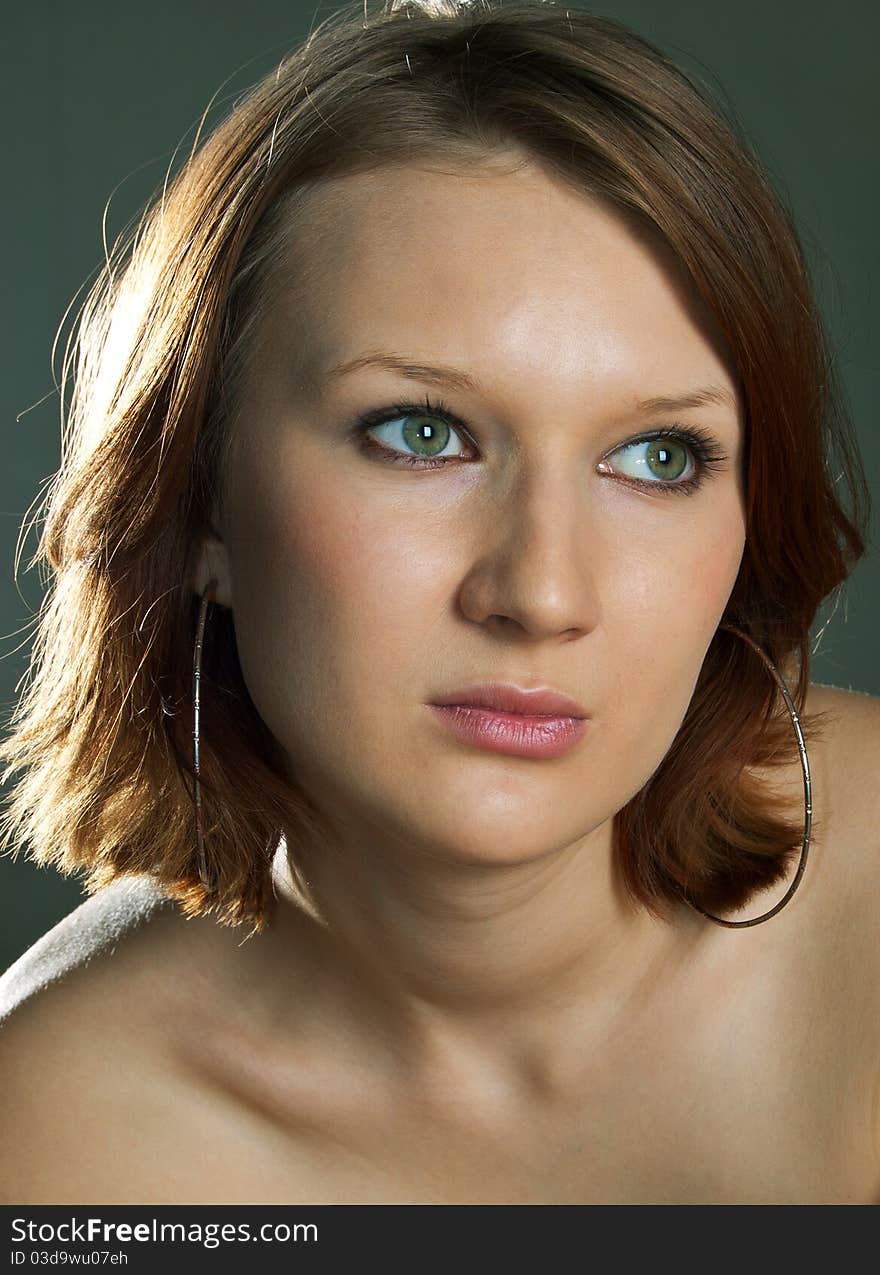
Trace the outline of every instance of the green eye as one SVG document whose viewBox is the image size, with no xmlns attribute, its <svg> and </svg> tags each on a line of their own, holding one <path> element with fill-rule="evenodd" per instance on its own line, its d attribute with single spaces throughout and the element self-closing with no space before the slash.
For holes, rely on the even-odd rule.
<svg viewBox="0 0 880 1275">
<path fill-rule="evenodd" d="M 400 437 L 406 446 L 418 455 L 430 458 L 440 455 L 449 444 L 454 432 L 446 421 L 433 415 L 411 413 L 385 422 L 380 426 L 374 426 L 373 430 L 382 430 L 387 431 L 384 441 L 387 445 L 396 446 Z"/>
<path fill-rule="evenodd" d="M 366 413 L 355 422 L 354 430 L 359 436 L 361 445 L 371 458 L 388 464 L 425 470 L 438 469 L 451 462 L 476 459 L 476 449 L 468 432 L 458 417 L 440 403 L 433 403 L 427 395 L 423 403 L 405 402 Z M 715 436 L 702 428 L 676 426 L 658 430 L 624 444 L 611 454 L 628 456 L 630 472 L 614 470 L 613 476 L 622 478 L 627 485 L 655 494 L 690 494 L 698 490 L 709 476 L 719 470 L 728 459 Z M 381 442 L 374 434 L 384 431 Z M 463 443 L 466 450 L 464 455 L 459 449 Z"/>
<path fill-rule="evenodd" d="M 357 432 L 362 435 L 362 444 L 378 459 L 394 464 L 401 464 L 424 468 L 438 468 L 450 461 L 470 458 L 467 454 L 455 449 L 456 440 L 462 440 L 464 433 L 455 416 L 440 404 L 433 404 L 427 397 L 424 404 L 403 403 L 368 413 L 359 419 L 356 425 Z M 375 435 L 382 431 L 381 441 Z M 473 450 L 469 442 L 464 446 Z"/>
<path fill-rule="evenodd" d="M 678 480 L 687 469 L 690 450 L 682 441 L 670 438 L 655 438 L 650 440 L 642 439 L 626 445 L 618 451 L 629 454 L 639 449 L 645 449 L 644 454 L 634 456 L 632 462 L 635 472 L 628 475 L 636 480 L 644 479 L 646 475 L 652 475 L 660 482 Z"/>
</svg>

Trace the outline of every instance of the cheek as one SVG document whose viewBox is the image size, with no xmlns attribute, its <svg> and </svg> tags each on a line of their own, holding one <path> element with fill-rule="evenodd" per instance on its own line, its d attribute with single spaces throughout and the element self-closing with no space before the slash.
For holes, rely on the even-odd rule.
<svg viewBox="0 0 880 1275">
<path fill-rule="evenodd" d="M 431 620 L 433 597 L 441 598 L 450 565 L 449 526 L 425 513 L 417 515 L 388 501 L 369 502 L 342 488 L 331 490 L 324 488 L 299 489 L 281 509 L 267 515 L 266 533 L 275 541 L 271 589 L 279 604 L 302 616 L 315 638 L 326 644 L 331 637 L 350 650 L 363 648 L 372 660 L 381 658 L 382 648 L 406 647 L 406 632 Z"/>
<path fill-rule="evenodd" d="M 369 721 L 371 730 L 381 731 L 381 699 L 376 687 L 394 688 L 418 702 L 432 686 L 426 684 L 432 661 L 432 629 L 446 602 L 450 559 L 448 524 L 424 510 L 417 516 L 385 496 L 372 501 L 344 481 L 328 481 L 327 469 L 310 468 L 306 450 L 301 448 L 296 475 L 284 480 L 267 481 L 261 466 L 262 480 L 249 484 L 247 510 L 240 510 L 231 547 L 237 642 L 245 680 L 253 700 L 270 729 L 283 745 L 298 752 L 307 727 L 313 749 L 320 738 L 338 736 L 352 720 Z"/>
<path fill-rule="evenodd" d="M 621 581 L 616 597 L 630 613 L 630 625 L 637 616 L 634 632 L 650 642 L 654 638 L 664 638 L 689 658 L 694 650 L 705 650 L 721 618 L 737 578 L 745 543 L 744 514 L 732 486 L 714 490 L 710 499 L 700 501 L 692 517 L 670 519 L 665 526 L 656 521 L 653 526 L 642 529 L 637 525 L 618 529 L 627 548 L 618 566 Z M 674 503 L 696 498 L 671 496 L 666 498 Z"/>
<path fill-rule="evenodd" d="M 708 521 L 688 552 L 684 568 L 687 573 L 688 591 L 694 611 L 702 611 L 710 628 L 709 639 L 721 620 L 725 607 L 736 582 L 745 547 L 745 515 L 738 499 L 730 496 L 728 503 L 721 503 L 714 517 Z"/>
<path fill-rule="evenodd" d="M 707 653 L 736 580 L 744 545 L 744 526 L 736 516 L 718 518 L 654 545 L 642 555 L 629 554 L 620 567 L 619 588 L 610 588 L 604 615 L 608 660 L 608 694 L 603 713 L 609 755 L 627 757 L 632 768 L 628 778 L 634 793 L 645 783 L 667 753 L 686 715 Z"/>
</svg>

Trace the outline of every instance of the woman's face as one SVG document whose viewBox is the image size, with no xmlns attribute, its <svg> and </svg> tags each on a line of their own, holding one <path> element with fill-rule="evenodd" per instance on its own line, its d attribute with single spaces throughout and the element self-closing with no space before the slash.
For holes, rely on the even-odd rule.
<svg viewBox="0 0 880 1275">
<path fill-rule="evenodd" d="M 315 221 L 298 250 L 310 258 L 309 283 L 284 290 L 279 306 L 265 316 L 245 389 L 209 573 L 219 578 L 218 601 L 232 607 L 242 669 L 255 706 L 285 751 L 290 775 L 351 845 L 471 863 L 515 863 L 573 844 L 601 829 L 656 771 L 681 725 L 709 646 L 738 574 L 745 534 L 741 419 L 732 372 L 709 319 L 698 311 L 671 263 L 607 209 L 530 165 L 512 173 L 479 169 L 460 175 L 403 167 L 327 181 L 311 198 Z M 591 719 L 579 744 L 555 759 L 515 756 L 469 747 L 450 734 L 427 704 L 456 688 L 493 681 L 554 688 L 582 703 Z M 723 458 L 690 490 L 682 486 L 701 466 L 688 440 L 667 440 L 669 451 L 635 439 L 661 427 L 702 433 Z M 639 400 L 683 395 L 710 385 L 732 398 L 674 410 L 644 410 Z M 373 450 L 355 430 L 359 417 L 383 409 L 388 420 L 370 429 Z M 423 367 L 420 376 L 393 369 L 390 358 Z M 458 375 L 444 383 L 425 369 L 442 367 Z M 330 376 L 331 368 L 357 360 L 358 369 Z"/>
</svg>

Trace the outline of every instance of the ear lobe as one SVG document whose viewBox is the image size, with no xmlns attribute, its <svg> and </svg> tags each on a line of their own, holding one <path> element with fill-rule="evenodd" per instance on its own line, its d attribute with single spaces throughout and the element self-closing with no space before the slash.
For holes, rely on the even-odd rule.
<svg viewBox="0 0 880 1275">
<path fill-rule="evenodd" d="M 215 581 L 212 600 L 218 604 L 231 609 L 233 605 L 230 570 L 226 546 L 217 535 L 209 535 L 202 539 L 190 577 L 191 587 L 196 594 L 202 595 L 210 581 Z"/>
</svg>

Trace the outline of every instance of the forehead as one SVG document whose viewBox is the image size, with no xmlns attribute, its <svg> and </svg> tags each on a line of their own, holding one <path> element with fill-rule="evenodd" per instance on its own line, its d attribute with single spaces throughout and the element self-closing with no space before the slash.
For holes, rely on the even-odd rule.
<svg viewBox="0 0 880 1275">
<path fill-rule="evenodd" d="M 312 189 L 290 234 L 290 252 L 283 271 L 292 285 L 281 289 L 281 307 L 290 321 L 272 327 L 277 334 L 295 330 L 308 349 L 310 367 L 328 366 L 371 346 L 470 365 L 478 376 L 514 370 L 577 380 L 580 387 L 593 375 L 607 383 L 634 377 L 668 386 L 669 378 L 735 380 L 732 363 L 713 317 L 694 290 L 670 249 L 635 219 L 532 163 L 518 167 L 479 166 L 468 172 L 404 165 L 330 179 Z"/>
</svg>

